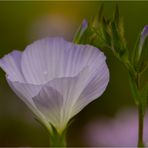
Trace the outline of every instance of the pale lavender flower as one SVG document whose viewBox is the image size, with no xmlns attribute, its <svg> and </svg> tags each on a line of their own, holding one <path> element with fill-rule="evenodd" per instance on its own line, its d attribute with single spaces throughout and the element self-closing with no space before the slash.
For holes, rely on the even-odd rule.
<svg viewBox="0 0 148 148">
<path fill-rule="evenodd" d="M 121 111 L 116 115 L 114 119 L 105 118 L 99 119 L 89 124 L 86 128 L 85 136 L 87 143 L 89 146 L 93 146 L 120 147 L 135 147 L 137 146 L 138 136 L 138 115 L 137 110 L 132 108 L 133 109 L 126 109 Z M 147 112 L 145 117 L 144 128 L 144 139 L 145 145 L 148 145 L 148 112 Z"/>
<path fill-rule="evenodd" d="M 13 90 L 28 106 L 47 127 L 50 131 L 50 123 L 60 132 L 64 130 L 69 120 L 75 115 L 82 110 L 85 106 L 98 97 L 102 95 L 105 90 L 109 80 L 109 73 L 108 68 L 105 61 L 106 59 L 103 53 L 98 49 L 92 46 L 88 45 L 77 45 L 66 41 L 61 38 L 46 38 L 35 42 L 27 47 L 23 52 L 18 51 L 14 51 L 0 59 L 0 65 L 2 69 L 6 72 L 6 78 L 10 86 Z"/>
</svg>

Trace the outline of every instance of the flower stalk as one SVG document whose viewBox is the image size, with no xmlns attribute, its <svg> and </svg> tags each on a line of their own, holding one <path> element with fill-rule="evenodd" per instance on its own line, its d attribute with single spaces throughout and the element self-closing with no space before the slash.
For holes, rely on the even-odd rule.
<svg viewBox="0 0 148 148">
<path fill-rule="evenodd" d="M 138 142 L 137 147 L 140 147 L 138 148 L 143 147 L 144 147 L 143 136 L 144 119 L 143 108 L 143 107 L 141 103 L 139 101 L 138 108 Z M 137 88 L 140 92 L 140 74 L 137 74 L 136 78 L 135 82 L 136 81 Z M 139 99 L 142 100 L 142 98 Z"/>
<path fill-rule="evenodd" d="M 53 147 L 66 147 L 67 146 L 66 139 L 66 134 L 64 133 L 61 134 L 57 133 L 53 133 L 55 134 L 51 134 L 50 139 L 50 146 Z"/>
<path fill-rule="evenodd" d="M 137 137 L 138 135 L 137 147 L 142 148 L 140 147 L 144 147 L 143 135 L 144 131 L 144 120 L 146 107 L 147 101 L 147 95 L 148 89 L 147 85 L 146 85 L 142 87 L 141 86 L 141 76 L 142 76 L 140 72 L 130 71 L 129 72 L 130 75 L 129 80 L 130 86 L 132 94 L 133 97 L 138 108 L 138 133 Z"/>
<path fill-rule="evenodd" d="M 53 147 L 66 147 L 67 146 L 66 139 L 66 133 L 67 129 L 66 131 L 67 127 L 64 131 L 60 132 L 58 132 L 56 128 L 51 124 L 51 129 L 52 129 L 50 133 L 50 146 Z"/>
<path fill-rule="evenodd" d="M 139 120 L 138 125 L 139 123 L 138 128 L 138 145 L 136 145 L 140 148 L 140 147 L 144 147 L 143 136 L 143 132 L 144 122 L 144 118 L 142 110 L 142 105 L 139 105 L 138 108 L 138 118 L 139 118 L 138 122 Z"/>
</svg>

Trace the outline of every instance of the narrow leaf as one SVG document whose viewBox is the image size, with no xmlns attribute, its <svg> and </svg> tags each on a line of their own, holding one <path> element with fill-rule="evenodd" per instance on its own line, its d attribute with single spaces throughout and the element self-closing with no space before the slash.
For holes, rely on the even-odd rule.
<svg viewBox="0 0 148 148">
<path fill-rule="evenodd" d="M 135 101 L 136 105 L 140 104 L 139 103 L 139 99 L 140 95 L 134 80 L 133 79 L 131 75 L 129 75 L 129 84 L 131 89 L 132 95 Z"/>
<path fill-rule="evenodd" d="M 114 20 L 117 24 L 118 26 L 120 19 L 120 17 L 118 4 L 116 4 L 116 6 L 114 16 Z"/>
</svg>

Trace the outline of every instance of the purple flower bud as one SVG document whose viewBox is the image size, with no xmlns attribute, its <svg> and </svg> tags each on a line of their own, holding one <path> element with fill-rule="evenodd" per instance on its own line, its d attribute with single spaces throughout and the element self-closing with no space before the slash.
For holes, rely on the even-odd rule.
<svg viewBox="0 0 148 148">
<path fill-rule="evenodd" d="M 148 36 L 148 25 L 146 25 L 143 29 L 142 33 L 141 31 L 141 36 L 139 46 L 139 55 L 141 55 L 143 45 L 147 36 Z"/>
<path fill-rule="evenodd" d="M 82 22 L 82 28 L 81 33 L 83 33 L 86 29 L 88 27 L 88 23 L 86 19 L 85 18 Z"/>
</svg>

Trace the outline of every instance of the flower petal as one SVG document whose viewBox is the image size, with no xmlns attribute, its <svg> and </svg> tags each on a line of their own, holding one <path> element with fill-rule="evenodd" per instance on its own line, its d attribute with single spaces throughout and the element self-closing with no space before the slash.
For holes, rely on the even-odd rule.
<svg viewBox="0 0 148 148">
<path fill-rule="evenodd" d="M 0 62 L 0 66 L 6 71 L 7 75 L 7 79 L 9 84 L 14 91 L 28 106 L 45 124 L 48 128 L 50 122 L 57 130 L 62 131 L 65 127 L 70 119 L 81 110 L 89 103 L 101 95 L 105 89 L 108 83 L 109 79 L 109 72 L 105 60 L 106 59 L 103 53 L 98 49 L 92 46 L 88 45 L 77 45 L 66 41 L 60 38 L 47 38 L 35 42 L 28 46 L 22 54 L 14 54 L 15 52 L 3 58 Z"/>
<path fill-rule="evenodd" d="M 38 94 L 42 87 L 41 85 L 35 85 L 27 83 L 18 82 L 16 81 L 11 81 L 7 76 L 7 81 L 9 85 L 18 97 L 27 105 L 30 109 L 38 118 L 38 120 L 42 120 L 42 121 L 47 128 L 50 129 L 50 126 L 42 114 L 37 108 L 32 99 L 32 98 Z"/>
<path fill-rule="evenodd" d="M 98 65 L 96 63 L 96 67 L 97 66 L 99 67 L 94 70 L 96 71 L 93 71 L 92 78 L 81 94 L 75 105 L 73 111 L 75 112 L 72 114 L 76 114 L 84 108 L 84 107 L 97 98 L 100 97 L 105 90 L 108 84 L 109 80 L 109 71 L 104 59 L 103 57 L 102 61 L 100 57 L 100 65 L 98 62 Z"/>
<path fill-rule="evenodd" d="M 24 81 L 24 77 L 22 73 L 20 64 L 21 62 L 22 53 L 19 51 L 15 51 L 11 52 L 12 53 L 6 55 L 1 59 L 0 60 L 0 66 L 6 73 L 9 78 L 10 79 L 14 81 L 18 81 L 22 82 Z"/>
<path fill-rule="evenodd" d="M 89 69 L 86 66 L 77 76 L 73 77 L 69 77 L 59 78 L 52 80 L 43 87 L 38 95 L 33 98 L 33 100 L 38 108 L 46 117 L 49 122 L 53 124 L 56 128 L 57 129 L 61 131 L 64 129 L 67 123 L 73 115 L 72 112 L 74 111 L 72 110 L 76 100 L 78 99 L 81 93 L 85 87 L 88 82 L 88 77 L 87 79 Z"/>
<path fill-rule="evenodd" d="M 77 45 L 66 41 L 61 38 L 47 38 L 35 42 L 27 47 L 23 53 L 22 60 L 22 70 L 24 75 L 26 79 L 29 83 L 38 84 L 43 84 L 55 78 L 68 77 L 72 77 L 77 75 L 84 67 L 88 66 L 92 67 L 92 64 L 96 58 L 99 58 L 100 54 L 103 54 L 98 49 L 89 45 Z"/>
<path fill-rule="evenodd" d="M 7 81 L 9 85 L 16 94 L 19 98 L 20 96 L 20 100 L 21 98 L 23 102 L 26 103 L 29 108 L 34 109 L 34 103 L 32 99 L 32 97 L 33 97 L 38 94 L 41 88 L 42 87 L 38 85 L 34 85 L 25 83 L 18 82 L 16 81 L 12 81 L 8 78 L 7 77 Z"/>
<path fill-rule="evenodd" d="M 31 98 L 37 95 L 41 89 L 42 87 L 42 85 L 35 85 L 27 83 L 15 81 L 11 81 L 9 78 L 10 77 L 7 77 L 7 81 L 10 86 L 20 98 L 24 98 L 28 100 L 30 102 L 32 102 Z"/>
<path fill-rule="evenodd" d="M 36 106 L 39 110 L 46 118 L 48 122 L 53 123 L 51 124 L 55 126 L 59 128 L 57 129 L 61 129 L 62 128 L 58 126 L 60 125 L 61 127 L 61 111 L 63 103 L 63 98 L 62 96 L 58 91 L 51 87 L 47 85 L 45 86 L 44 86 L 38 95 L 33 98 L 33 100 Z"/>
</svg>

